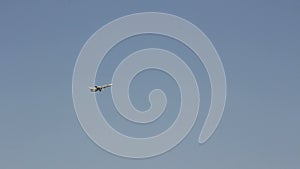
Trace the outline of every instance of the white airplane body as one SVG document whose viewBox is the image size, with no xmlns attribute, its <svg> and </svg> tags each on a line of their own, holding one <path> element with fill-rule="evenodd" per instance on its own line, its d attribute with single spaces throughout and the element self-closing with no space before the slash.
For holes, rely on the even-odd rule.
<svg viewBox="0 0 300 169">
<path fill-rule="evenodd" d="M 110 87 L 113 85 L 111 84 L 107 84 L 105 85 L 99 86 L 89 87 L 90 91 L 93 92 L 97 92 L 97 91 L 101 92 L 101 90 L 105 88 Z"/>
</svg>

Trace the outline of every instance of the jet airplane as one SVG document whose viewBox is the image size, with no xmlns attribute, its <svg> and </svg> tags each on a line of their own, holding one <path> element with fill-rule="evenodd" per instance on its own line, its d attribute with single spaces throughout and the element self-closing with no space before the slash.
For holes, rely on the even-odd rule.
<svg viewBox="0 0 300 169">
<path fill-rule="evenodd" d="M 91 92 L 97 92 L 97 91 L 101 92 L 102 90 L 103 89 L 109 87 L 113 86 L 111 85 L 113 84 L 108 84 L 100 86 L 89 87 L 89 88 Z"/>
</svg>

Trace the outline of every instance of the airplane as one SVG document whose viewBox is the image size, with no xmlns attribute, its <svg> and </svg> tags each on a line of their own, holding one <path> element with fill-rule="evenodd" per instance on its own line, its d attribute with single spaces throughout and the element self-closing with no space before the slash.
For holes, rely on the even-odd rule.
<svg viewBox="0 0 300 169">
<path fill-rule="evenodd" d="M 97 91 L 101 92 L 101 90 L 105 88 L 110 87 L 113 85 L 111 84 L 107 84 L 105 85 L 99 86 L 89 87 L 90 91 L 93 92 L 97 92 Z"/>
</svg>

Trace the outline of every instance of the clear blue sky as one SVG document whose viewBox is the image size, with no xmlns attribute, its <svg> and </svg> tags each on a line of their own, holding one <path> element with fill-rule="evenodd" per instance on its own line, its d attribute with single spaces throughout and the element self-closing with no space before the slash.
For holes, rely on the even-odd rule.
<svg viewBox="0 0 300 169">
<path fill-rule="evenodd" d="M 240 1 L 236 0 L 220 1 L 195 1 L 160 0 L 143 1 L 115 0 L 103 2 L 97 1 L 63 0 L 57 1 L 0 1 L 0 94 L 0 169 L 35 169 L 118 168 L 165 168 L 248 169 L 280 169 L 284 168 L 295 169 L 300 168 L 300 111 L 299 107 L 300 95 L 300 19 L 300 2 L 296 0 L 278 1 Z M 82 46 L 89 37 L 102 26 L 119 17 L 129 14 L 146 11 L 163 12 L 176 15 L 188 20 L 197 26 L 208 36 L 215 46 L 222 60 L 226 72 L 228 87 L 227 103 L 222 121 L 213 136 L 204 145 L 199 145 L 197 141 L 209 105 L 209 84 L 205 70 L 197 58 L 181 44 L 160 36 L 147 35 L 126 40 L 110 52 L 98 70 L 97 82 L 102 83 L 110 82 L 114 67 L 128 54 L 138 49 L 149 47 L 158 47 L 170 50 L 182 57 L 195 72 L 199 72 L 196 77 L 200 87 L 201 99 L 201 112 L 191 133 L 176 147 L 167 153 L 153 158 L 136 160 L 119 157 L 104 151 L 91 141 L 82 129 L 77 119 L 73 106 L 71 90 L 74 64 Z M 164 89 L 170 101 L 165 116 L 155 123 L 144 126 L 129 123 L 116 113 L 111 100 L 102 101 L 106 98 L 112 98 L 108 89 L 97 96 L 101 108 L 106 112 L 105 117 L 119 131 L 135 136 L 145 136 L 158 133 L 170 125 L 176 116 L 171 113 L 178 111 L 178 99 L 177 86 L 170 77 L 158 71 L 151 70 L 138 75 L 132 83 L 131 96 L 134 105 L 141 110 L 148 108 L 147 98 L 149 90 L 159 87 Z M 162 82 L 161 86 L 154 82 L 158 80 Z"/>
</svg>

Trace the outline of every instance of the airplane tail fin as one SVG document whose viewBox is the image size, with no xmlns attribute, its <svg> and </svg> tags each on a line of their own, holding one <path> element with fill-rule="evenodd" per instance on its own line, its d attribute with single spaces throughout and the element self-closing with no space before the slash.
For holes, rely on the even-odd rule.
<svg viewBox="0 0 300 169">
<path fill-rule="evenodd" d="M 94 87 L 89 87 L 90 91 L 92 92 L 96 92 L 98 90 Z"/>
</svg>

